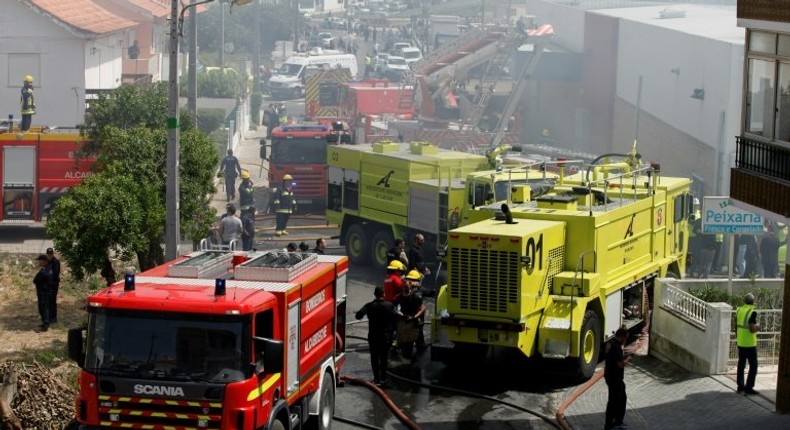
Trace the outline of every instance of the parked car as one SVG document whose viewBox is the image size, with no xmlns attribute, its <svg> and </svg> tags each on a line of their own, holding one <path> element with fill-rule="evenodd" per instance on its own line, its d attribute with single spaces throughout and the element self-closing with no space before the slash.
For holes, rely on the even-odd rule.
<svg viewBox="0 0 790 430">
<path fill-rule="evenodd" d="M 334 43 L 334 38 L 331 33 L 327 32 L 320 32 L 315 36 L 322 41 L 322 47 L 325 48 L 332 48 Z"/>
<path fill-rule="evenodd" d="M 422 58 L 422 54 L 419 48 L 413 47 L 408 47 L 400 49 L 402 56 L 406 61 L 410 65 L 421 60 Z"/>
<path fill-rule="evenodd" d="M 373 59 L 373 72 L 376 73 L 383 74 L 386 70 L 387 59 L 389 58 L 389 53 L 378 53 Z"/>
<path fill-rule="evenodd" d="M 338 17 L 327 17 L 321 22 L 320 26 L 321 28 L 332 29 L 341 29 L 345 28 L 346 24 L 342 18 Z"/>
<path fill-rule="evenodd" d="M 403 57 L 389 56 L 386 63 L 385 73 L 385 77 L 390 80 L 395 81 L 399 81 L 405 73 L 409 72 L 409 66 L 406 61 Z"/>
<path fill-rule="evenodd" d="M 404 48 L 409 48 L 411 47 L 411 43 L 407 42 L 398 42 L 394 43 L 391 49 L 392 50 L 400 50 Z"/>
</svg>

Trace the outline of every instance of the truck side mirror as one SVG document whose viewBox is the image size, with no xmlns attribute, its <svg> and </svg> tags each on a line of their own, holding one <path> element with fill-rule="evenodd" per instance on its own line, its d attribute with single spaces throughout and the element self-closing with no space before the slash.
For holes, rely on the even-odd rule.
<svg viewBox="0 0 790 430">
<path fill-rule="evenodd" d="M 255 337 L 256 346 L 260 351 L 259 358 L 255 364 L 255 373 L 260 375 L 264 372 L 271 374 L 282 372 L 284 367 L 283 363 L 284 345 L 282 341 L 279 341 L 265 338 Z"/>
<path fill-rule="evenodd" d="M 83 328 L 73 328 L 68 331 L 67 341 L 68 349 L 68 357 L 77 363 L 80 368 L 83 368 L 85 359 L 85 354 L 83 350 Z"/>
</svg>

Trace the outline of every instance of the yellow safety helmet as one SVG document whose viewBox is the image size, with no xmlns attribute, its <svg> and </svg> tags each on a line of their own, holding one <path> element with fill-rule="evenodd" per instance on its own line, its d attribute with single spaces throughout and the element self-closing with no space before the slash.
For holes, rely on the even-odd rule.
<svg viewBox="0 0 790 430">
<path fill-rule="evenodd" d="M 250 178 L 250 174 L 248 170 L 242 170 L 241 173 L 240 177 L 243 179 L 248 179 Z"/>
<path fill-rule="evenodd" d="M 285 174 L 282 179 L 283 181 L 292 180 L 293 180 L 293 179 L 292 175 L 289 174 Z"/>
<path fill-rule="evenodd" d="M 405 277 L 406 279 L 420 281 L 422 276 L 420 272 L 416 270 L 410 270 Z"/>
<path fill-rule="evenodd" d="M 27 83 L 33 83 L 34 80 L 32 76 L 30 75 L 26 75 L 24 78 L 24 82 Z"/>
<path fill-rule="evenodd" d="M 403 263 L 397 260 L 394 260 L 390 262 L 388 268 L 387 266 L 387 270 L 394 270 L 405 271 L 406 267 Z"/>
</svg>

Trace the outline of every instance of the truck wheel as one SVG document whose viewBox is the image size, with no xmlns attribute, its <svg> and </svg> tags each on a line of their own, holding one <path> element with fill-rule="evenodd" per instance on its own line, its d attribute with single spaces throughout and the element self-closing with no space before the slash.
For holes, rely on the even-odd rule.
<svg viewBox="0 0 790 430">
<path fill-rule="evenodd" d="M 347 255 L 352 263 L 362 265 L 367 263 L 369 255 L 369 242 L 362 227 L 358 225 L 352 225 L 347 229 L 344 241 Z"/>
<path fill-rule="evenodd" d="M 387 257 L 387 252 L 393 245 L 394 239 L 390 231 L 385 229 L 381 229 L 374 234 L 371 243 L 372 265 L 377 269 L 384 270 L 388 264 Z"/>
<path fill-rule="evenodd" d="M 330 430 L 332 426 L 334 413 L 335 402 L 334 381 L 329 372 L 325 372 L 322 378 L 322 382 L 320 396 L 320 401 L 318 411 L 318 415 L 314 417 L 310 417 L 306 427 L 312 430 Z"/>
<path fill-rule="evenodd" d="M 581 377 L 587 379 L 592 377 L 597 366 L 601 343 L 600 328 L 597 314 L 591 310 L 587 310 L 583 321 L 580 339 L 580 348 L 578 360 L 578 370 Z"/>
<path fill-rule="evenodd" d="M 275 419 L 272 424 L 270 428 L 270 430 L 285 430 L 286 428 L 282 421 L 278 420 L 280 419 Z"/>
</svg>

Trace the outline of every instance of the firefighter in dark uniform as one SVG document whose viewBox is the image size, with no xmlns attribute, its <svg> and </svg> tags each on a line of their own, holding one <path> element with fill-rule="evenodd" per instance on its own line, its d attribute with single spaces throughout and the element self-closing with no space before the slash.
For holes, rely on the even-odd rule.
<svg viewBox="0 0 790 430">
<path fill-rule="evenodd" d="M 20 100 L 21 104 L 21 109 L 22 121 L 20 127 L 22 131 L 28 131 L 31 125 L 32 117 L 35 113 L 36 106 L 35 106 L 33 86 L 33 77 L 27 74 L 24 78 L 23 86 L 21 90 L 21 96 Z"/>
<path fill-rule="evenodd" d="M 250 174 L 248 170 L 242 170 L 240 176 L 242 180 L 240 184 L 238 189 L 239 193 L 239 205 L 242 211 L 246 211 L 248 208 L 254 204 L 254 185 L 250 178 Z"/>
<path fill-rule="evenodd" d="M 375 299 L 362 306 L 364 307 L 355 313 L 356 320 L 361 320 L 366 314 L 369 320 L 368 337 L 367 336 L 371 358 L 371 363 L 375 384 L 381 386 L 385 386 L 389 383 L 387 374 L 389 350 L 392 344 L 392 338 L 393 328 L 396 321 L 396 317 L 394 305 L 390 302 L 384 300 L 384 292 L 382 287 L 377 286 L 374 290 Z"/>
<path fill-rule="evenodd" d="M 49 260 L 46 255 L 42 254 L 37 257 L 36 262 L 39 269 L 33 280 L 36 290 L 38 311 L 41 319 L 41 323 L 38 332 L 45 332 L 49 329 L 50 319 L 49 307 L 50 305 L 52 284 L 53 280 L 53 275 Z"/>
<path fill-rule="evenodd" d="M 285 174 L 282 179 L 282 185 L 274 190 L 272 205 L 276 214 L 276 222 L 275 233 L 277 236 L 288 235 L 287 229 L 287 224 L 291 214 L 296 211 L 296 199 L 292 188 L 293 184 L 293 177 L 289 174 Z"/>
</svg>

